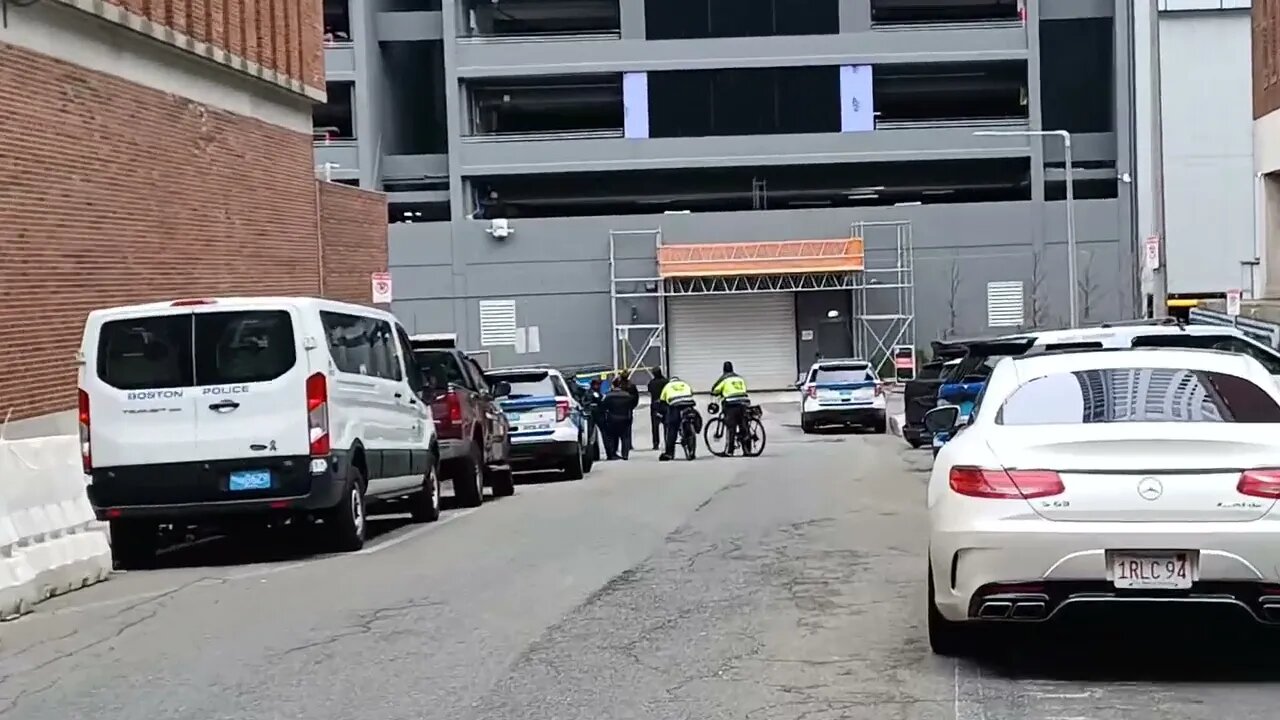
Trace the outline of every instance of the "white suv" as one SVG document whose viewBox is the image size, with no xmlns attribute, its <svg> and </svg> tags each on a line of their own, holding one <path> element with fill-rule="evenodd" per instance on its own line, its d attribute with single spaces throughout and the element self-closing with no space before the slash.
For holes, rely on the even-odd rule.
<svg viewBox="0 0 1280 720">
<path fill-rule="evenodd" d="M 431 522 L 439 517 L 438 449 L 430 408 L 422 399 L 422 380 L 404 330 L 392 314 L 372 308 L 311 298 L 264 297 L 184 300 L 91 311 L 84 329 L 79 377 L 79 418 L 84 469 L 90 477 L 89 496 L 99 518 L 110 522 L 113 552 L 121 565 L 143 565 L 155 555 L 158 527 L 214 524 L 225 530 L 283 520 L 320 519 L 328 545 L 347 552 L 364 546 L 367 501 L 408 499 L 414 519 Z"/>
</svg>

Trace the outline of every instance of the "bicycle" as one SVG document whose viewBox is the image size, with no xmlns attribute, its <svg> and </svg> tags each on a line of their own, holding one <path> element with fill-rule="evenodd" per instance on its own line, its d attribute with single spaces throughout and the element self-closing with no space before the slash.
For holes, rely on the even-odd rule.
<svg viewBox="0 0 1280 720">
<path fill-rule="evenodd" d="M 746 410 L 743 423 L 740 427 L 737 445 L 744 457 L 756 457 L 762 454 L 767 441 L 767 436 L 762 421 L 763 409 L 758 405 L 752 404 Z M 705 423 L 703 434 L 708 450 L 717 457 L 727 457 L 731 454 L 728 450 L 728 443 L 724 429 L 724 422 L 721 407 L 715 404 L 709 404 L 708 411 L 713 417 Z M 723 445 L 718 451 L 715 444 L 723 440 Z"/>
</svg>

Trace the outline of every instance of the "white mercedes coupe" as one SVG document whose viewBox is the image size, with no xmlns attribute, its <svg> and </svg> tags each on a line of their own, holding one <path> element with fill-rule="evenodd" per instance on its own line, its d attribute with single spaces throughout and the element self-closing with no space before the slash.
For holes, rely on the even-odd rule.
<svg viewBox="0 0 1280 720">
<path fill-rule="evenodd" d="M 994 368 L 971 416 L 960 419 L 957 407 L 938 407 L 925 417 L 930 429 L 954 433 L 936 457 L 927 491 L 929 522 L 928 633 L 935 654 L 968 655 L 983 646 L 983 631 L 998 624 L 1039 623 L 1085 606 L 1113 609 L 1125 604 L 1176 603 L 1189 608 L 1227 607 L 1264 624 L 1280 624 L 1280 512 L 1272 510 L 1280 496 L 1280 390 L 1264 366 L 1249 356 L 1221 351 L 1153 348 L 1088 351 L 1004 359 Z"/>
</svg>

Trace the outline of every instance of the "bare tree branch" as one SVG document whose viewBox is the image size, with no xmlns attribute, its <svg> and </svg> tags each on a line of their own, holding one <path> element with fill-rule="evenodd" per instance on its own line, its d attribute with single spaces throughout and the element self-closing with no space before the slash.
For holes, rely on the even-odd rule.
<svg viewBox="0 0 1280 720">
<path fill-rule="evenodd" d="M 1095 310 L 1094 305 L 1095 296 L 1099 288 L 1093 273 L 1093 253 L 1086 251 L 1084 255 L 1084 262 L 1078 274 L 1077 281 L 1081 311 L 1081 318 L 1085 320 L 1091 319 Z"/>
<path fill-rule="evenodd" d="M 950 272 L 948 292 L 949 292 L 947 304 L 948 310 L 948 324 L 944 334 L 944 339 L 952 337 L 955 333 L 958 322 L 958 303 L 961 277 L 958 262 L 953 259 L 950 266 Z"/>
<path fill-rule="evenodd" d="M 1043 253 L 1039 250 L 1034 250 L 1031 257 L 1032 262 L 1030 288 L 1030 312 L 1032 327 L 1036 329 L 1044 329 L 1048 326 L 1050 315 L 1050 308 L 1047 294 L 1048 290 L 1043 258 Z"/>
</svg>

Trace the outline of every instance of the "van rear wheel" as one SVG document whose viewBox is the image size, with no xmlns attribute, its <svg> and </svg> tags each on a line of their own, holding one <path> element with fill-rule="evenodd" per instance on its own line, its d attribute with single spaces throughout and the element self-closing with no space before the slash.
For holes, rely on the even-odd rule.
<svg viewBox="0 0 1280 720">
<path fill-rule="evenodd" d="M 116 567 L 124 570 L 145 568 L 154 563 L 159 544 L 158 523 L 134 520 L 113 520 L 109 522 L 110 547 Z"/>
<path fill-rule="evenodd" d="M 328 544 L 337 552 L 353 552 L 362 549 L 365 543 L 367 521 L 365 501 L 364 479 L 359 469 L 352 465 L 349 470 L 342 497 L 338 505 L 328 510 L 323 516 L 323 535 Z"/>
</svg>

